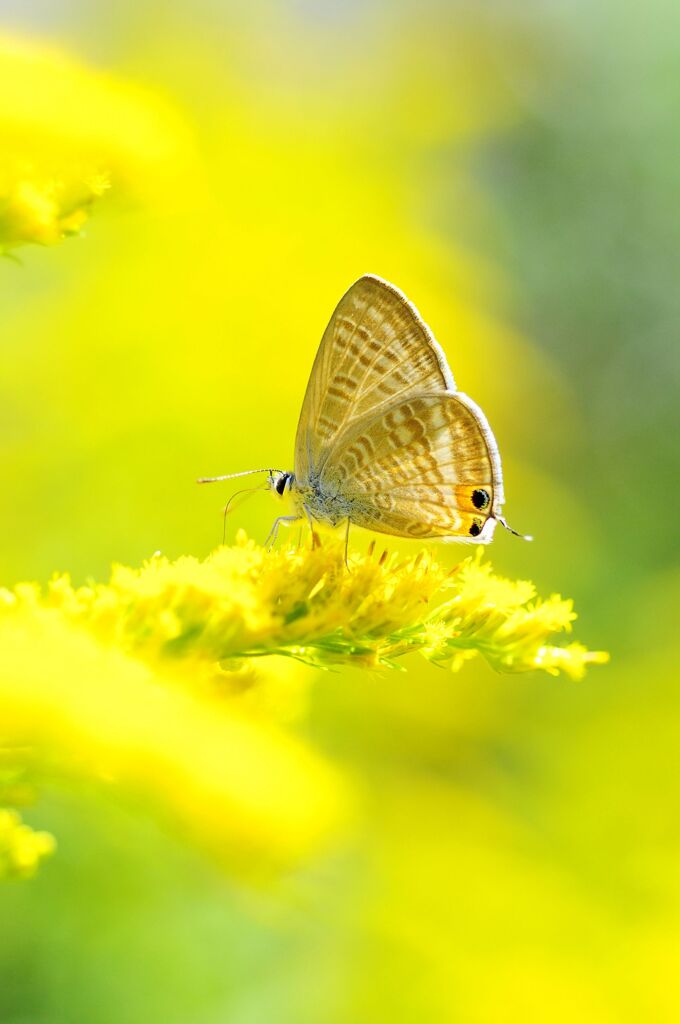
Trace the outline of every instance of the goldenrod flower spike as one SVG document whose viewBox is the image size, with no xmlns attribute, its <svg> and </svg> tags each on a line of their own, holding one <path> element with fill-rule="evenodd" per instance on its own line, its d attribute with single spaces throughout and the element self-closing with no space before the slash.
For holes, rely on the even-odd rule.
<svg viewBox="0 0 680 1024">
<path fill-rule="evenodd" d="M 0 591 L 0 714 L 8 761 L 13 750 L 35 751 L 43 773 L 87 775 L 132 791 L 173 816 L 186 831 L 221 857 L 261 864 L 293 861 L 308 854 L 347 814 L 345 782 L 317 755 L 279 727 L 280 691 L 275 699 L 244 706 L 237 698 L 243 684 L 256 690 L 261 683 L 245 664 L 265 668 L 264 655 L 282 655 L 314 665 L 396 666 L 398 659 L 412 651 L 453 670 L 478 654 L 500 671 L 542 670 L 580 678 L 588 664 L 604 663 L 608 656 L 574 643 L 559 647 L 551 642 L 552 634 L 570 631 L 574 615 L 570 600 L 536 598 L 533 584 L 497 578 L 479 552 L 449 572 L 426 551 L 403 561 L 392 555 L 353 555 L 347 572 L 343 544 L 332 538 L 298 550 L 267 551 L 240 534 L 236 546 L 220 548 L 206 559 L 154 557 L 140 568 L 114 567 L 109 583 L 75 588 L 66 576 L 55 577 L 44 593 L 34 583 Z M 12 811 L 0 811 L 0 875 L 29 874 L 51 847 L 50 837 L 27 830 Z M 295 682 L 283 676 L 276 684 L 299 696 Z"/>
<path fill-rule="evenodd" d="M 478 554 L 463 561 L 452 573 L 434 561 L 429 551 L 399 562 L 395 556 L 352 555 L 351 573 L 345 567 L 342 546 L 332 538 L 315 547 L 269 553 L 241 534 L 235 547 L 222 547 L 203 561 L 187 556 L 172 562 L 158 555 L 138 569 L 115 566 L 109 583 L 74 589 L 67 576 L 54 579 L 44 597 L 20 588 L 14 593 L 19 601 L 39 603 L 88 628 L 101 639 L 145 659 L 167 664 L 189 661 L 205 665 L 232 665 L 244 659 L 281 654 L 321 667 L 343 664 L 392 667 L 402 655 L 417 651 L 431 661 L 457 670 L 464 660 L 479 653 L 498 671 L 517 672 L 537 669 L 581 678 L 587 665 L 607 661 L 605 652 L 589 652 L 577 642 L 559 647 L 550 642 L 554 633 L 569 632 L 575 616 L 571 602 L 556 596 L 537 600 L 532 583 L 499 578 Z"/>
</svg>

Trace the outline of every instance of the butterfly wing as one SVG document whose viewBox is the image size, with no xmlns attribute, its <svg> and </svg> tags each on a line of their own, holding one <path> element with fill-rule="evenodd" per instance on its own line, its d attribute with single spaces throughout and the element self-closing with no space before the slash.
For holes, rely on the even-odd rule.
<svg viewBox="0 0 680 1024">
<path fill-rule="evenodd" d="M 438 392 L 415 395 L 392 403 L 376 414 L 367 414 L 342 437 L 321 470 L 320 485 L 325 493 L 338 495 L 347 505 L 347 515 L 357 525 L 377 531 L 410 538 L 435 538 L 489 543 L 503 502 L 502 473 L 496 442 L 481 409 L 462 393 Z"/>
<path fill-rule="evenodd" d="M 319 474 L 339 437 L 370 411 L 374 413 L 399 399 L 403 400 L 417 392 L 454 391 L 455 385 L 444 354 L 416 309 L 396 287 L 377 277 L 368 275 L 355 282 L 341 299 L 324 333 L 312 370 L 301 412 L 296 438 L 295 471 L 298 480 L 305 481 Z"/>
</svg>

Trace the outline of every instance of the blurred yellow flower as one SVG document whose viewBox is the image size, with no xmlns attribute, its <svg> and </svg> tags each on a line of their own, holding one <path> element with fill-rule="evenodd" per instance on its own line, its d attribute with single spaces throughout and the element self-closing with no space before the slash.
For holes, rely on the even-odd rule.
<svg viewBox="0 0 680 1024">
<path fill-rule="evenodd" d="M 19 172 L 12 176 L 5 169 L 0 179 L 0 244 L 7 250 L 24 243 L 31 242 L 45 245 L 57 242 L 69 235 L 77 234 L 87 218 L 88 210 L 94 199 L 102 195 L 110 185 L 104 174 L 73 168 L 66 178 L 41 174 L 39 169 L 27 163 Z"/>
<path fill-rule="evenodd" d="M 154 95 L 102 73 L 85 68 L 54 49 L 12 37 L 0 36 L 0 140 L 3 156 L 0 178 L 0 253 L 25 243 L 52 244 L 79 231 L 87 218 L 90 205 L 112 184 L 151 196 L 163 191 L 163 186 L 190 165 L 190 148 L 181 122 L 167 104 Z"/>
<path fill-rule="evenodd" d="M 30 877 L 36 870 L 42 860 L 54 851 L 55 845 L 53 837 L 46 832 L 36 831 L 24 824 L 17 812 L 0 808 L 0 880 L 12 877 Z"/>
<path fill-rule="evenodd" d="M 28 602 L 26 589 L 15 602 L 5 600 L 0 618 L 0 702 L 3 742 L 26 750 L 32 751 L 40 779 L 93 779 L 104 785 L 115 785 L 167 818 L 186 836 L 210 849 L 217 858 L 257 871 L 307 856 L 345 814 L 347 794 L 344 784 L 322 759 L 264 717 L 241 713 L 235 705 L 208 694 L 191 692 L 192 672 L 187 670 L 185 689 L 176 680 L 103 643 L 68 621 L 67 615 Z M 5 762 L 11 759 L 12 748 L 7 747 Z"/>
</svg>

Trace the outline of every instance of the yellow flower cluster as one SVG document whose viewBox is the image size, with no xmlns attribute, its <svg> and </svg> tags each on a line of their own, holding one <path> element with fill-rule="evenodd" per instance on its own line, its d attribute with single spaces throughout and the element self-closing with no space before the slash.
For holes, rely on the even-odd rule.
<svg viewBox="0 0 680 1024">
<path fill-rule="evenodd" d="M 54 49 L 4 35 L 0 37 L 0 145 L 3 151 L 0 172 L 0 253 L 7 253 L 24 243 L 51 244 L 80 231 L 92 203 L 108 189 L 111 180 L 136 190 L 160 191 L 163 181 L 186 164 L 187 145 L 180 124 L 162 102 L 129 84 L 88 69 Z"/>
<path fill-rule="evenodd" d="M 55 243 L 70 235 L 77 234 L 86 220 L 89 208 L 93 201 L 104 193 L 110 184 L 105 174 L 94 172 L 91 168 L 78 169 L 73 166 L 62 171 L 51 168 L 49 172 L 28 160 L 17 165 L 12 173 L 6 165 L 0 176 L 0 244 L 6 251 L 28 242 L 46 245 Z"/>
<path fill-rule="evenodd" d="M 35 831 L 23 823 L 19 815 L 14 811 L 0 808 L 0 880 L 13 877 L 27 878 L 34 874 L 42 860 L 54 851 L 55 845 L 53 837 L 46 832 Z"/>
<path fill-rule="evenodd" d="M 476 554 L 449 572 L 426 551 L 403 561 L 393 555 L 353 554 L 346 568 L 342 545 L 332 536 L 309 547 L 269 552 L 240 534 L 234 547 L 222 547 L 206 559 L 153 557 L 139 569 L 116 566 L 108 583 L 74 587 L 66 576 L 55 577 L 43 593 L 35 583 L 0 591 L 0 702 L 3 742 L 40 754 L 41 774 L 83 774 L 136 793 L 221 857 L 258 864 L 294 860 L 308 853 L 346 818 L 349 796 L 345 782 L 316 754 L 280 726 L 286 691 L 298 702 L 300 688 L 272 654 L 326 668 L 343 663 L 374 668 L 394 665 L 400 656 L 416 651 L 440 665 L 458 669 L 465 660 L 480 653 L 496 670 L 517 672 L 537 669 L 580 677 L 588 664 L 603 663 L 607 656 L 573 643 L 558 647 L 549 642 L 553 633 L 570 630 L 574 615 L 571 602 L 555 597 L 539 601 L 531 584 L 501 579 Z M 0 863 L 29 871 L 50 848 L 47 837 L 29 834 L 12 813 L 4 812 L 5 839 L 0 838 Z M 241 695 L 263 689 L 266 699 L 243 703 Z"/>
<path fill-rule="evenodd" d="M 434 662 L 457 669 L 467 658 L 480 654 L 499 671 L 521 672 L 539 668 L 556 675 L 559 670 L 579 679 L 588 664 L 606 661 L 603 652 L 590 652 L 577 642 L 558 647 L 549 642 L 553 634 L 570 630 L 575 616 L 571 601 L 556 596 L 537 600 L 532 583 L 499 578 L 478 554 L 463 561 L 451 572 L 437 563 L 427 551 L 401 562 L 395 556 L 353 555 L 349 572 L 345 565 L 342 547 L 331 538 L 321 546 L 269 553 L 240 533 L 236 546 L 220 548 L 203 562 L 188 556 L 173 562 L 157 555 L 139 569 L 115 566 L 109 583 L 74 588 L 66 576 L 55 577 L 43 598 L 34 587 L 16 589 L 13 600 L 48 607 L 94 632 L 99 637 L 141 657 L 169 663 L 188 660 L 212 667 L 271 654 L 285 655 L 322 668 L 343 662 L 370 667 L 393 666 L 397 658 L 416 650 Z"/>
</svg>

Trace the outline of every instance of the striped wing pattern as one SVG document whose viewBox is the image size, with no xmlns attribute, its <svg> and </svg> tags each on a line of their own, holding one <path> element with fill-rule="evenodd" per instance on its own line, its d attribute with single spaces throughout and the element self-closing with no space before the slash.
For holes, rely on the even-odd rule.
<svg viewBox="0 0 680 1024">
<path fill-rule="evenodd" d="M 319 474 L 339 438 L 367 413 L 374 414 L 397 400 L 403 400 L 416 393 L 455 390 L 454 382 L 442 351 L 415 308 L 397 288 L 377 277 L 368 275 L 355 282 L 339 302 L 324 333 L 311 374 L 300 417 L 296 439 L 295 472 L 298 480 L 309 480 Z"/>
<path fill-rule="evenodd" d="M 402 537 L 463 539 L 489 542 L 495 526 L 494 513 L 503 500 L 499 457 L 495 442 L 484 416 L 475 404 L 462 393 L 435 392 L 420 394 L 393 402 L 377 413 L 365 415 L 342 439 L 325 463 L 320 480 L 324 492 L 340 494 L 352 506 L 351 519 L 357 525 Z M 486 495 L 484 507 L 480 509 L 480 491 Z"/>
</svg>

